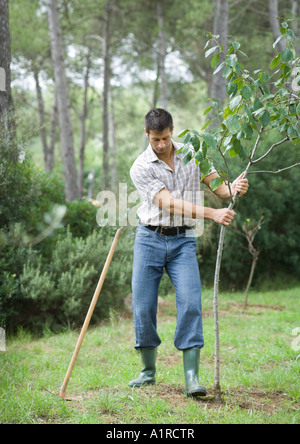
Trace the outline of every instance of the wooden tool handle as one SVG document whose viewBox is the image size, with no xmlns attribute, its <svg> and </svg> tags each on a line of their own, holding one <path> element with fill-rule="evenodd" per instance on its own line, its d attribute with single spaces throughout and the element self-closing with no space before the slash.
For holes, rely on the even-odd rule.
<svg viewBox="0 0 300 444">
<path fill-rule="evenodd" d="M 96 289 L 85 320 L 79 337 L 71 360 L 70 364 L 60 391 L 59 396 L 64 399 L 65 397 L 67 386 L 73 370 L 75 364 L 83 341 L 89 325 L 92 316 L 100 294 L 103 284 L 111 262 L 118 242 L 121 234 L 121 229 L 118 229 L 113 242 L 109 253 L 102 272 Z"/>
</svg>

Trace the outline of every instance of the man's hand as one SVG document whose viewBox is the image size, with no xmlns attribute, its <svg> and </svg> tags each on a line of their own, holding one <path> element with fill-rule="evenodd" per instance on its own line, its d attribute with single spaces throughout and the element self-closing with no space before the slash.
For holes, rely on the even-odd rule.
<svg viewBox="0 0 300 444">
<path fill-rule="evenodd" d="M 239 193 L 239 197 L 247 193 L 247 192 L 249 188 L 249 183 L 247 179 L 244 179 L 244 176 L 245 172 L 244 172 L 232 183 L 231 187 L 233 196 L 237 191 Z"/>
<path fill-rule="evenodd" d="M 212 220 L 222 225 L 229 226 L 233 219 L 236 214 L 233 210 L 230 210 L 226 208 L 222 209 L 217 209 L 213 211 Z"/>
</svg>

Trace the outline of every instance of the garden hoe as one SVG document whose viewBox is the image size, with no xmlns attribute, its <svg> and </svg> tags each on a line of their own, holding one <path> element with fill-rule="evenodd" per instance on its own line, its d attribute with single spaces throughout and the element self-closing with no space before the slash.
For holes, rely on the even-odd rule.
<svg viewBox="0 0 300 444">
<path fill-rule="evenodd" d="M 92 316 L 100 294 L 103 284 L 111 262 L 118 242 L 121 234 L 121 229 L 118 229 L 108 255 L 102 272 L 96 289 L 86 317 L 79 337 L 67 372 L 59 393 L 58 396 L 66 400 L 65 396 L 67 387 L 74 367 L 82 344 L 86 333 L 89 326 L 90 322 Z M 53 393 L 52 391 L 44 387 L 44 388 L 51 393 Z"/>
</svg>

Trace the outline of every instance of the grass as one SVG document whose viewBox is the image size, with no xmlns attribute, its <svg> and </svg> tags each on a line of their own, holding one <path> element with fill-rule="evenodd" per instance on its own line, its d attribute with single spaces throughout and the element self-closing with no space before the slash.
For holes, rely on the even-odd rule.
<svg viewBox="0 0 300 444">
<path fill-rule="evenodd" d="M 249 294 L 250 307 L 244 310 L 242 293 L 220 294 L 221 368 L 223 403 L 218 405 L 214 400 L 213 387 L 214 336 L 211 290 L 203 294 L 204 325 L 206 344 L 201 356 L 200 382 L 208 387 L 208 398 L 198 400 L 188 399 L 183 396 L 184 379 L 181 353 L 174 348 L 173 339 L 176 323 L 176 310 L 174 296 L 169 296 L 161 301 L 159 308 L 159 333 L 163 342 L 159 349 L 158 362 L 157 385 L 140 389 L 132 389 L 127 386 L 128 381 L 137 375 L 141 368 L 139 356 L 134 350 L 134 333 L 130 314 L 112 315 L 110 321 L 89 329 L 78 358 L 67 392 L 70 402 L 65 401 L 47 391 L 43 387 L 57 393 L 65 376 L 79 333 L 70 331 L 54 336 L 50 334 L 36 341 L 22 330 L 16 338 L 8 339 L 6 353 L 0 353 L 0 423 L 5 424 L 208 424 L 216 423 L 233 424 L 300 424 L 300 361 L 299 352 L 292 347 L 294 329 L 300 326 L 299 306 L 300 288 L 290 290 Z"/>
</svg>

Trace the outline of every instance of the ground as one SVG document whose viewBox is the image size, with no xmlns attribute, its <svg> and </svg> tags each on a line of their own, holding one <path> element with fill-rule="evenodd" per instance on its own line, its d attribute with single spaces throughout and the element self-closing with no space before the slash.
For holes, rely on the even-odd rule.
<svg viewBox="0 0 300 444">
<path fill-rule="evenodd" d="M 41 423 L 158 424 L 265 423 L 300 424 L 300 361 L 299 352 L 293 348 L 293 329 L 300 327 L 299 306 L 300 289 L 263 293 L 250 293 L 248 309 L 243 308 L 243 293 L 221 294 L 220 304 L 221 358 L 221 379 L 223 398 L 221 404 L 214 399 L 214 340 L 212 302 L 212 291 L 206 290 L 203 296 L 205 347 L 201 353 L 200 382 L 208 388 L 208 398 L 189 399 L 184 396 L 184 378 L 181 353 L 174 348 L 173 339 L 176 323 L 176 306 L 173 294 L 160 300 L 158 318 L 159 332 L 162 342 L 158 353 L 156 386 L 133 390 L 126 385 L 141 370 L 139 354 L 134 350 L 134 334 L 130 312 L 112 313 L 110 319 L 99 326 L 90 327 L 77 360 L 67 391 L 67 397 L 71 401 L 64 401 L 51 393 L 58 393 L 72 355 L 79 332 L 69 331 L 56 336 L 49 334 L 41 339 L 35 339 L 21 332 L 18 337 L 8 341 L 7 353 L 0 353 L 1 376 L 0 385 L 0 422 L 5 423 Z"/>
</svg>

